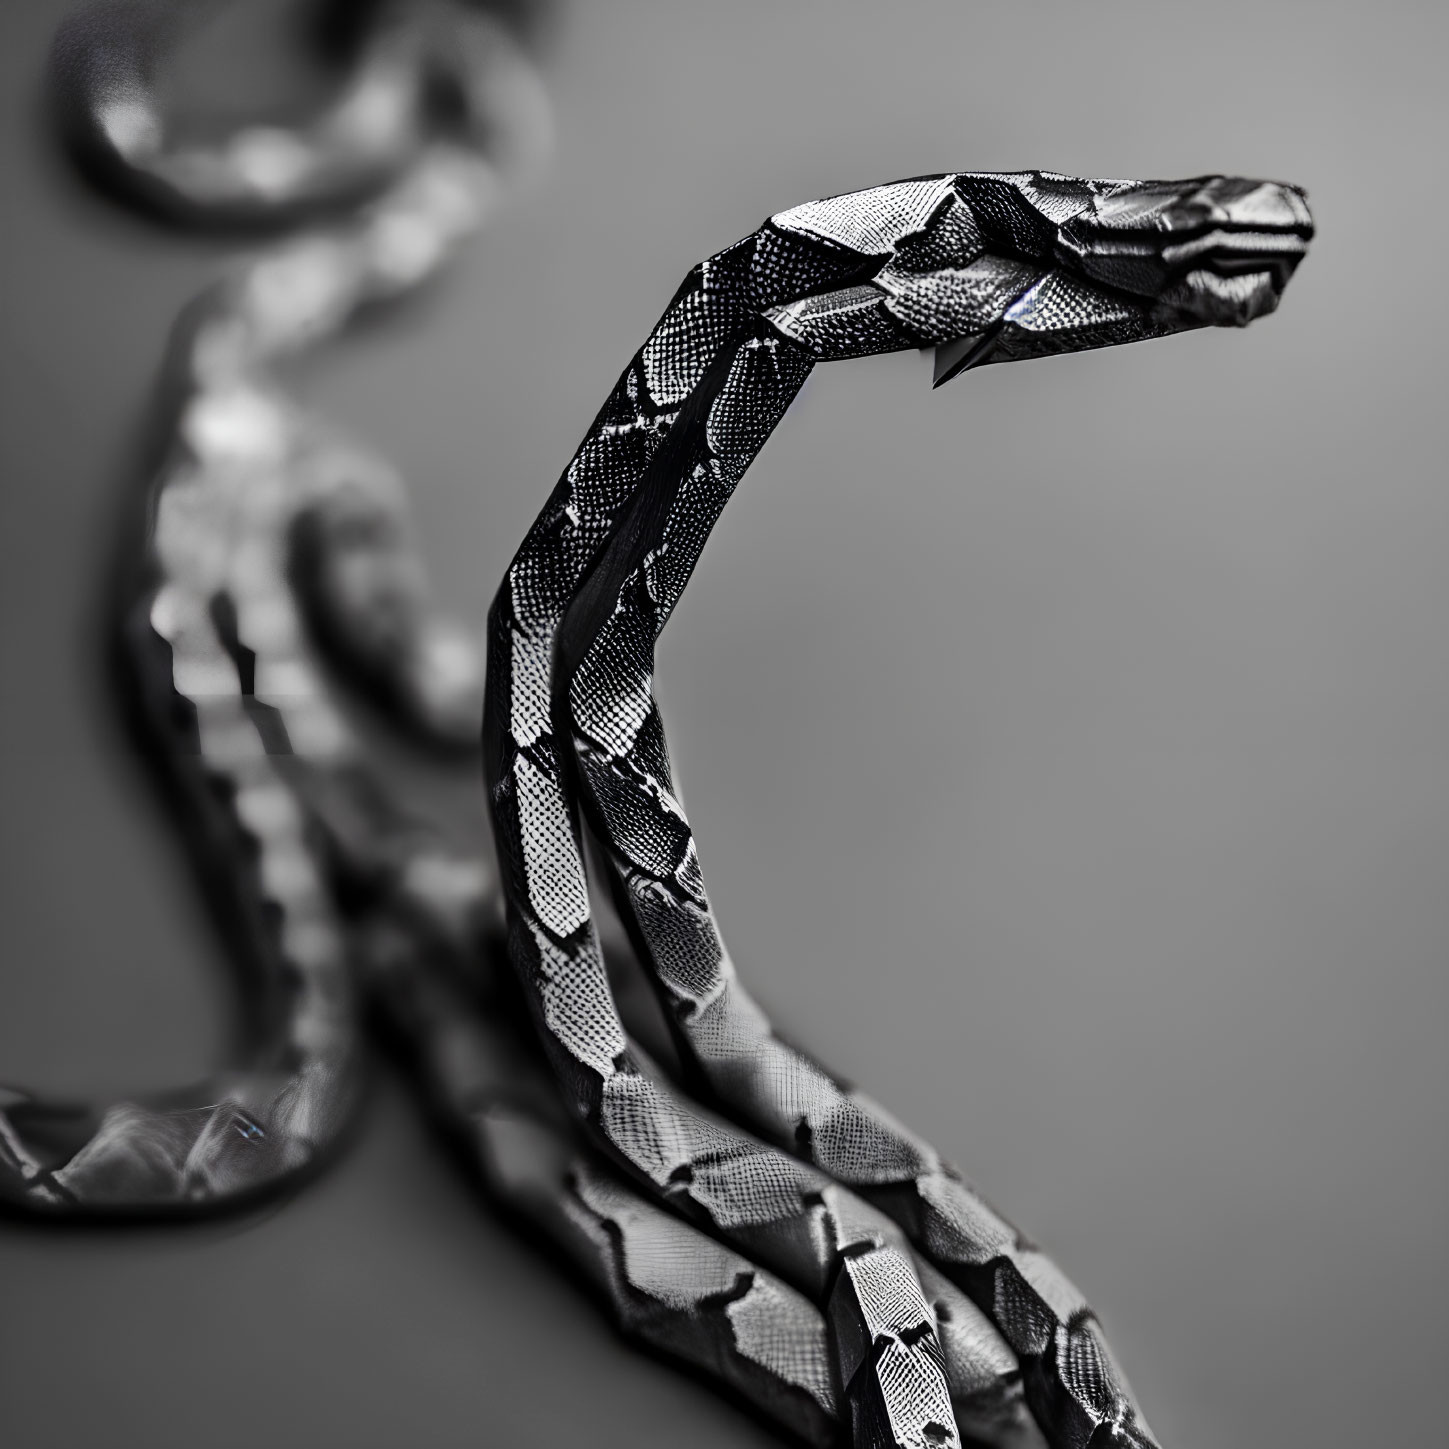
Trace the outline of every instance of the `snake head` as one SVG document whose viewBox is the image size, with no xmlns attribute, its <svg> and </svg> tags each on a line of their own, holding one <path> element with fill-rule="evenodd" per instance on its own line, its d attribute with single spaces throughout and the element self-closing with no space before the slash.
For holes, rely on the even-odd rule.
<svg viewBox="0 0 1449 1449">
<path fill-rule="evenodd" d="M 936 348 L 936 384 L 981 363 L 1045 356 L 1135 341 L 1208 325 L 1242 325 L 1274 309 L 1312 234 L 1313 225 L 1302 190 L 1284 184 L 1213 176 L 1181 181 L 1086 180 L 1049 171 L 930 175 L 805 204 L 773 216 L 756 238 L 754 287 L 796 289 L 763 311 L 771 326 L 822 361 L 909 348 Z"/>
<path fill-rule="evenodd" d="M 1302 190 L 1282 183 L 1215 176 L 1179 181 L 1083 181 L 1041 173 L 1014 176 L 962 176 L 956 185 L 980 225 L 988 255 L 1036 269 L 1030 283 L 1005 306 L 995 325 L 937 348 L 937 384 L 978 363 L 1056 354 L 1156 337 L 1204 326 L 1243 326 L 1275 309 L 1312 236 L 1314 226 Z"/>
<path fill-rule="evenodd" d="M 1193 324 L 1241 326 L 1274 310 L 1312 235 L 1314 229 L 1303 191 L 1289 185 L 1214 176 L 1184 183 L 1142 182 L 1094 199 L 1090 207 L 1059 228 L 1055 254 L 1059 264 L 1085 278 L 1152 303 L 1165 321 L 1177 313 Z"/>
</svg>

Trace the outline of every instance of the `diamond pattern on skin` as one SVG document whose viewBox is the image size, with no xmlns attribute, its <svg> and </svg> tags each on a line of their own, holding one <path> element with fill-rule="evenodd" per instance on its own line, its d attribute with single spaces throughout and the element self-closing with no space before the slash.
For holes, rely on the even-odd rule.
<svg viewBox="0 0 1449 1449">
<path fill-rule="evenodd" d="M 1173 293 L 1150 319 L 1056 276 L 1027 291 L 1008 320 L 949 274 L 1013 277 L 1038 222 L 1056 227 L 1087 197 L 1121 187 L 1032 172 L 997 179 L 1030 206 L 978 217 L 960 199 L 968 177 L 925 178 L 794 209 L 694 271 L 625 373 L 529 538 L 494 609 L 495 717 L 512 729 L 493 790 L 519 961 L 556 1077 L 613 1166 L 577 1148 L 555 1122 L 517 1161 L 518 1132 L 495 1092 L 517 1090 L 516 1041 L 434 966 L 439 951 L 470 967 L 487 881 L 478 862 L 451 858 L 431 831 L 372 795 L 366 767 L 307 661 L 302 618 L 278 583 L 279 540 L 305 498 L 326 582 L 308 606 L 416 724 L 450 739 L 459 719 L 458 637 L 436 626 L 400 521 L 401 492 L 251 385 L 217 392 L 184 411 L 185 468 L 169 481 L 157 551 L 169 591 L 152 601 L 144 658 L 151 682 L 191 690 L 185 741 L 233 791 L 233 817 L 262 847 L 252 882 L 267 895 L 294 999 L 284 1036 L 291 1076 L 246 1080 L 241 1096 L 187 1114 L 118 1110 L 50 1185 L 123 1201 L 174 1189 L 209 1203 L 246 1188 L 270 1152 L 284 1174 L 333 1130 L 349 1015 L 329 892 L 332 868 L 366 880 L 370 915 L 356 941 L 449 1117 L 507 1200 L 542 1224 L 604 1292 L 624 1329 L 720 1377 L 815 1443 L 848 1410 L 860 1444 L 931 1447 L 956 1443 L 955 1417 L 989 1439 L 1023 1442 L 1022 1373 L 1063 1443 L 1144 1444 L 1127 1387 L 1073 1288 L 901 1125 L 780 1039 L 738 981 L 708 908 L 697 852 L 673 787 L 653 687 L 653 647 L 724 504 L 817 359 L 913 345 L 978 314 L 1004 324 L 1002 356 L 1069 350 L 1267 310 L 1261 281 L 1212 271 L 1214 254 L 1299 204 L 1281 188 L 1209 178 L 1183 206 L 1232 219 L 1237 231 L 1196 237 L 1206 271 L 1181 278 L 1182 322 Z M 406 177 L 356 237 L 316 239 L 260 260 L 191 341 L 192 383 L 224 383 L 237 361 L 307 345 L 342 322 L 356 301 L 412 286 L 476 220 L 494 185 L 477 160 L 450 149 Z M 782 1142 L 759 1142 L 654 1079 L 623 1036 L 593 929 L 578 846 L 575 762 L 668 989 L 679 997 L 684 1034 L 735 1115 L 758 1118 Z M 926 1246 L 961 1238 L 951 1270 L 1000 1311 L 1015 1342 L 1045 1346 L 1021 1362 L 961 1290 L 908 1250 L 905 1228 Z M 587 617 L 592 633 L 573 681 L 552 677 L 561 621 Z M 0 1171 L 36 1176 L 7 1097 L 0 1100 Z M 570 603 L 607 547 L 612 608 L 574 615 Z M 555 740 L 554 686 L 574 684 L 584 703 Z M 233 150 L 253 163 L 298 153 L 251 136 Z M 344 865 L 308 854 L 311 830 L 325 831 Z M 701 1218 L 730 1248 L 661 1209 L 662 1202 Z M 824 1165 L 893 1208 L 894 1219 L 822 1170 Z M 285 748 L 299 770 L 278 784 L 269 757 Z M 596 733 L 577 750 L 573 728 L 587 716 Z M 764 314 L 799 324 L 802 348 Z M 820 1309 L 828 1301 L 837 1323 L 833 1344 Z"/>
<path fill-rule="evenodd" d="M 940 176 L 866 190 L 808 203 L 777 214 L 771 219 L 775 227 L 837 242 L 865 255 L 888 254 L 901 238 L 921 229 L 951 188 L 952 177 Z"/>
<path fill-rule="evenodd" d="M 802 1284 L 828 1281 L 834 1251 L 833 1321 L 857 1442 L 902 1444 L 950 1442 L 956 1427 L 941 1405 L 941 1372 L 953 1383 L 946 1355 L 988 1341 L 1021 1365 L 963 1392 L 981 1396 L 985 1423 L 1023 1386 L 1032 1408 L 1063 1441 L 1077 1446 L 1093 1433 L 1120 1447 L 1148 1442 L 1123 1380 L 1098 1366 L 1088 1313 L 1070 1283 L 923 1143 L 779 1038 L 738 981 L 707 907 L 701 879 L 674 866 L 688 831 L 672 782 L 656 709 L 652 709 L 653 649 L 718 510 L 790 398 L 772 394 L 765 426 L 725 427 L 751 380 L 739 354 L 730 360 L 704 410 L 680 404 L 694 431 L 669 455 L 679 479 L 644 479 L 653 512 L 636 510 L 628 549 L 616 549 L 590 581 L 593 622 L 570 625 L 569 723 L 587 787 L 582 803 L 627 891 L 657 979 L 673 1007 L 683 1049 L 719 1096 L 745 1123 L 885 1205 L 936 1264 L 992 1318 L 1000 1337 L 943 1334 L 923 1296 L 927 1267 L 916 1273 L 859 1213 L 865 1204 L 839 1187 L 806 1193 L 779 1161 L 740 1140 L 669 1168 L 675 1190 L 717 1223 L 745 1229 L 737 1193 L 773 1198 L 775 1206 L 750 1222 L 745 1241 Z M 993 360 L 1076 350 L 1202 325 L 1195 294 L 1181 312 L 1166 297 L 1149 306 L 1080 274 L 1103 240 L 1089 231 L 1077 248 L 1059 246 L 1064 227 L 1104 198 L 1131 198 L 1121 182 L 1090 183 L 1048 173 L 974 174 L 914 181 L 802 207 L 774 217 L 760 236 L 794 231 L 858 248 L 887 247 L 869 277 L 761 306 L 762 339 L 786 338 L 803 357 L 837 358 L 978 334 L 999 339 Z M 676 1117 L 648 1081 L 619 1076 L 604 1083 L 605 1102 L 626 1091 L 632 1111 L 610 1131 L 637 1134 L 636 1151 L 666 1129 L 677 1151 L 699 1130 Z M 739 243 L 700 270 L 751 294 L 739 278 L 748 250 Z M 856 1261 L 888 1270 L 890 1286 L 865 1294 L 852 1277 Z M 1175 187 L 1179 204 L 1157 249 L 1170 244 L 1173 217 L 1197 207 L 1197 182 Z M 641 723 L 629 738 L 612 723 L 619 707 Z M 883 1302 L 905 1305 L 878 1341 Z M 727 486 L 703 500 L 694 485 L 718 475 Z M 639 816 L 654 807 L 669 811 L 652 833 Z M 1243 247 L 1241 232 L 1209 247 Z M 624 779 L 649 782 L 648 789 L 621 790 Z"/>
</svg>

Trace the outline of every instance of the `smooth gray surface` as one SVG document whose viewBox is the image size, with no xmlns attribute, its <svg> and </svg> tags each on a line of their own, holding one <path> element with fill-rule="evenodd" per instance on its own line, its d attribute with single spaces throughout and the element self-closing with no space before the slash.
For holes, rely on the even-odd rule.
<svg viewBox="0 0 1449 1449">
<path fill-rule="evenodd" d="M 791 1033 L 941 1145 L 1080 1282 L 1103 1315 L 1158 1434 L 1169 1448 L 1440 1443 L 1449 985 L 1449 495 L 1443 463 L 1445 12 L 1441 5 L 590 4 L 563 11 L 549 65 L 561 139 L 550 177 L 424 304 L 308 370 L 307 393 L 406 467 L 443 590 L 479 618 L 515 545 L 618 372 L 690 265 L 789 203 L 914 173 L 1036 164 L 1093 175 L 1260 174 L 1306 185 L 1321 231 L 1278 316 L 1250 329 L 972 374 L 933 395 L 928 361 L 907 355 L 821 368 L 725 516 L 661 651 L 661 694 L 710 883 L 742 972 Z M 618 1345 L 590 1304 L 481 1211 L 387 1078 L 354 1154 L 294 1204 L 249 1224 L 120 1239 L 0 1230 L 0 1439 L 8 1448 L 349 1445 L 768 1443 L 764 1431 L 699 1388 Z M 225 1052 L 225 978 L 173 838 L 121 745 L 96 661 L 97 597 L 153 374 L 171 319 L 228 249 L 155 233 L 76 193 L 43 143 L 34 105 L 44 50 L 63 4 L 16 0 L 0 12 L 4 106 L 3 742 L 5 982 L 0 1077 L 70 1092 L 115 1092 L 199 1076 Z M 471 774 L 454 788 L 459 814 L 482 812 Z"/>
</svg>

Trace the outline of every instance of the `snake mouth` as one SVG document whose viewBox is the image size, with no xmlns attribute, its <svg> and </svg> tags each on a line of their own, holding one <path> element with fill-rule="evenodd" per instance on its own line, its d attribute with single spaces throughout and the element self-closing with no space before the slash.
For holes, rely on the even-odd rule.
<svg viewBox="0 0 1449 1449">
<path fill-rule="evenodd" d="M 1206 270 L 1222 277 L 1240 276 L 1268 271 L 1284 285 L 1306 253 L 1309 238 L 1298 231 L 1282 232 L 1214 228 L 1194 237 L 1164 248 L 1159 255 L 1170 273 Z"/>
<path fill-rule="evenodd" d="M 1179 325 L 1241 325 L 1274 309 L 1315 231 L 1305 195 L 1299 188 L 1279 183 L 1206 176 L 1193 183 L 1144 183 L 1103 199 L 1062 227 L 1056 244 L 1056 261 L 1089 281 L 1149 302 L 1157 319 L 1165 323 L 1176 317 Z"/>
<path fill-rule="evenodd" d="M 1305 255 L 1311 229 L 1277 230 L 1212 228 L 1163 248 L 1160 255 L 1170 281 L 1160 294 L 1160 305 L 1196 323 L 1213 326 L 1244 326 L 1256 318 L 1275 310 L 1293 273 Z"/>
<path fill-rule="evenodd" d="M 1191 324 L 1240 326 L 1273 310 L 1305 253 L 1312 235 L 1311 224 L 1282 227 L 1225 225 L 1219 222 L 1150 235 L 1091 230 L 1063 231 L 1057 258 L 1089 281 L 1149 302 L 1160 320 L 1176 316 Z"/>
<path fill-rule="evenodd" d="M 1289 281 L 1307 251 L 1308 236 L 1297 230 L 1280 232 L 1215 228 L 1161 249 L 1160 257 L 1170 279 L 1159 295 L 1159 307 L 1200 324 L 1214 326 L 1244 326 L 1256 318 L 1275 310 Z"/>
<path fill-rule="evenodd" d="M 1149 236 L 1086 230 L 1064 233 L 1058 247 L 1058 260 L 1095 282 L 1143 298 L 1157 298 L 1190 272 L 1203 271 L 1225 278 L 1267 272 L 1281 291 L 1306 253 L 1312 228 L 1246 228 L 1218 225 L 1207 225 L 1172 234 Z"/>
</svg>

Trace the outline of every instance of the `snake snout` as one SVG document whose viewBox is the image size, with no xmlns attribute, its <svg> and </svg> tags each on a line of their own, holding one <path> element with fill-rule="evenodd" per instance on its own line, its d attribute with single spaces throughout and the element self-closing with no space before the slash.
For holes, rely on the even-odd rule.
<svg viewBox="0 0 1449 1449">
<path fill-rule="evenodd" d="M 1207 325 L 1243 325 L 1275 309 L 1315 230 L 1302 189 L 1280 183 L 1216 177 L 1203 180 L 1198 190 L 1169 212 L 1161 255 L 1169 275 L 1178 279 L 1161 300 Z"/>
<path fill-rule="evenodd" d="M 1167 229 L 1199 230 L 1204 226 L 1222 226 L 1256 232 L 1273 232 L 1298 235 L 1305 241 L 1313 235 L 1313 224 L 1303 189 L 1285 183 L 1213 176 L 1188 184 L 1194 187 L 1166 214 Z"/>
<path fill-rule="evenodd" d="M 1089 278 L 1152 300 L 1161 321 L 1192 325 L 1241 326 L 1275 309 L 1315 230 L 1303 190 L 1289 184 L 1214 175 L 1185 182 L 1143 182 L 1097 199 L 1090 210 L 1063 228 L 1060 247 Z"/>
<path fill-rule="evenodd" d="M 1096 199 L 1082 219 L 1098 232 L 1118 237 L 1184 236 L 1217 227 L 1296 234 L 1306 241 L 1313 235 L 1313 224 L 1303 189 L 1285 183 L 1215 175 L 1175 182 L 1153 181 L 1134 183 Z"/>
</svg>

